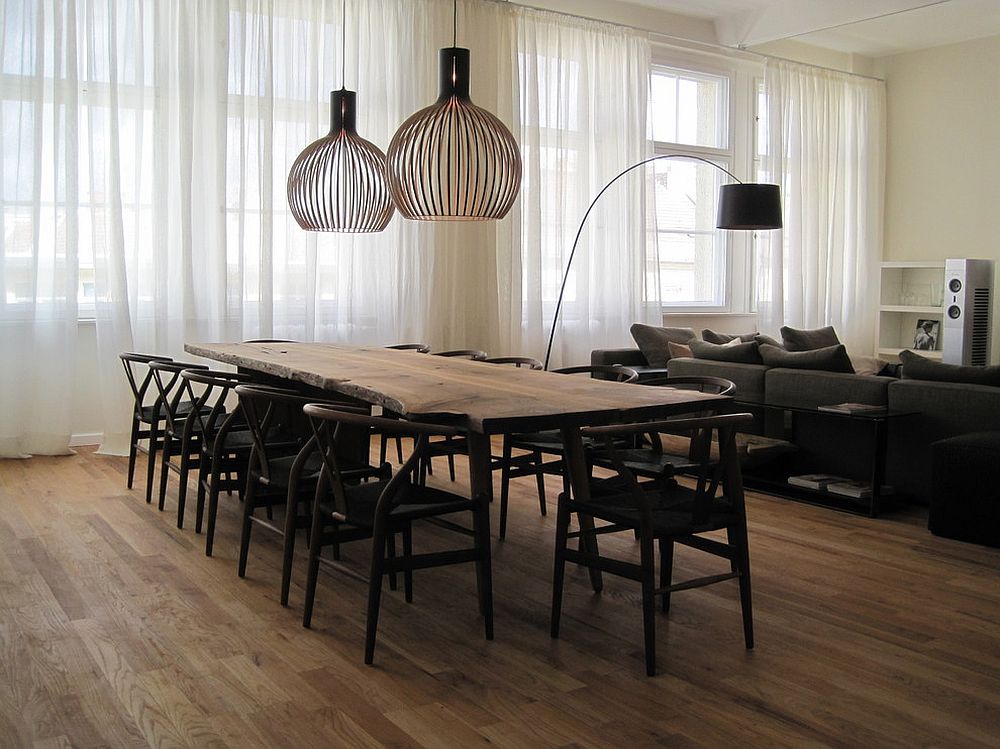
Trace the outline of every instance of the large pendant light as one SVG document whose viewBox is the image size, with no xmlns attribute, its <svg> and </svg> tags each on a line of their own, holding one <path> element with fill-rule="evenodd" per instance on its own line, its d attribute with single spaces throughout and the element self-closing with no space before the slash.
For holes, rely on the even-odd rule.
<svg viewBox="0 0 1000 749">
<path fill-rule="evenodd" d="M 407 218 L 421 220 L 493 220 L 503 218 L 509 211 L 519 191 L 521 176 L 521 161 L 518 146 L 508 128 L 493 114 L 473 104 L 469 98 L 470 68 L 470 50 L 454 46 L 457 40 L 457 0 L 453 7 L 453 47 L 440 49 L 440 96 L 434 104 L 415 113 L 400 126 L 390 143 L 387 153 L 389 186 L 398 209 Z"/>
<path fill-rule="evenodd" d="M 356 128 L 356 93 L 345 88 L 343 83 L 346 71 L 346 0 L 344 0 L 342 15 L 342 89 L 331 92 L 331 128 L 328 134 L 307 146 L 297 157 L 290 170 L 287 182 L 288 201 L 292 213 L 301 228 L 306 230 L 360 233 L 383 231 L 394 211 L 386 177 L 386 156 L 378 147 L 358 135 Z"/>
</svg>

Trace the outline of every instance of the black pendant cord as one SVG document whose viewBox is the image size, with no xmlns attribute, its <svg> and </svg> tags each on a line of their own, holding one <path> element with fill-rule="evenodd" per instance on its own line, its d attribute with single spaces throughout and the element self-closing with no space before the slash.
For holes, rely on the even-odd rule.
<svg viewBox="0 0 1000 749">
<path fill-rule="evenodd" d="M 346 89 L 346 4 L 347 0 L 343 0 L 342 5 L 342 85 L 342 89 Z"/>
<path fill-rule="evenodd" d="M 556 328 L 570 269 L 574 258 L 583 229 L 591 212 L 603 194 L 622 177 L 632 171 L 652 162 L 660 160 L 676 158 L 693 160 L 708 164 L 722 171 L 738 183 L 743 184 L 741 180 L 725 168 L 714 162 L 702 157 L 684 154 L 659 154 L 636 163 L 621 171 L 604 186 L 589 205 L 578 228 L 564 272 L 555 309 L 543 366 L 544 370 L 548 370 L 549 364 Z"/>
<path fill-rule="evenodd" d="M 457 47 L 457 0 L 453 0 L 453 47 Z"/>
</svg>

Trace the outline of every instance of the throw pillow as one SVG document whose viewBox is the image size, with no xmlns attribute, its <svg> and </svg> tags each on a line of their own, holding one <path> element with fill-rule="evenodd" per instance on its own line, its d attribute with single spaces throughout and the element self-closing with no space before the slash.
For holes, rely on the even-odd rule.
<svg viewBox="0 0 1000 749">
<path fill-rule="evenodd" d="M 668 342 L 668 349 L 670 353 L 670 358 L 689 358 L 693 357 L 693 353 L 689 345 L 681 344 L 672 342 Z"/>
<path fill-rule="evenodd" d="M 771 367 L 816 370 L 847 373 L 855 373 L 845 347 L 841 344 L 805 351 L 790 351 L 777 347 L 764 344 L 760 347 L 760 355 L 764 363 Z"/>
<path fill-rule="evenodd" d="M 910 351 L 905 350 L 900 352 L 900 358 L 902 365 L 902 379 L 909 379 L 936 381 L 996 386 L 1000 386 L 1000 366 L 973 366 L 949 364 L 932 360 Z"/>
<path fill-rule="evenodd" d="M 757 364 L 762 364 L 756 341 L 744 342 L 733 341 L 728 344 L 715 344 L 705 341 L 693 340 L 688 344 L 695 358 L 736 363 Z"/>
<path fill-rule="evenodd" d="M 744 343 L 749 342 L 754 340 L 757 334 L 753 332 L 745 334 L 730 334 L 713 331 L 709 329 L 702 329 L 702 339 L 707 342 L 719 345 L 726 344 L 736 340 Z"/>
<path fill-rule="evenodd" d="M 685 344 L 697 337 L 692 328 L 657 327 L 638 323 L 634 323 L 630 328 L 633 339 L 651 367 L 664 368 L 671 356 L 668 346 L 669 342 Z"/>
<path fill-rule="evenodd" d="M 834 346 L 841 344 L 833 327 L 829 326 L 823 328 L 810 330 L 801 330 L 783 326 L 780 330 L 785 349 L 791 352 L 806 351 Z"/>
<path fill-rule="evenodd" d="M 873 376 L 881 374 L 888 362 L 871 356 L 865 356 L 849 354 L 850 361 L 854 369 L 855 374 L 866 376 Z"/>
</svg>

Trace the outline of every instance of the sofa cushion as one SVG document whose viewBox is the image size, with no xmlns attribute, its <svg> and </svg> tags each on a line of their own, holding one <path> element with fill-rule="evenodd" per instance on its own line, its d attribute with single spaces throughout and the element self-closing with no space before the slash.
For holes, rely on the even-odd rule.
<svg viewBox="0 0 1000 749">
<path fill-rule="evenodd" d="M 761 364 L 761 358 L 758 349 L 758 344 L 754 341 L 742 342 L 735 339 L 728 344 L 716 344 L 705 341 L 694 340 L 688 343 L 695 358 L 736 363 L 753 364 Z"/>
<path fill-rule="evenodd" d="M 809 330 L 792 328 L 784 325 L 779 329 L 785 348 L 789 351 L 806 351 L 838 345 L 840 341 L 833 327 L 829 326 L 822 328 Z"/>
<path fill-rule="evenodd" d="M 702 339 L 707 342 L 719 345 L 726 344 L 738 339 L 740 341 L 746 343 L 754 340 L 757 333 L 753 332 L 742 334 L 731 334 L 714 331 L 710 329 L 702 329 Z"/>
<path fill-rule="evenodd" d="M 762 360 L 767 366 L 794 369 L 816 370 L 854 374 L 854 369 L 843 344 L 810 350 L 792 351 L 769 345 L 764 344 L 759 347 Z"/>
<path fill-rule="evenodd" d="M 906 350 L 899 353 L 902 366 L 902 378 L 909 379 L 995 386 L 1000 386 L 1000 366 L 969 366 L 949 364 L 932 360 L 910 351 Z"/>
<path fill-rule="evenodd" d="M 630 329 L 632 336 L 651 367 L 666 367 L 668 362 L 671 357 L 668 346 L 669 342 L 685 344 L 697 337 L 692 328 L 657 327 L 634 322 Z"/>
<path fill-rule="evenodd" d="M 768 369 L 765 379 L 766 402 L 770 405 L 803 408 L 811 408 L 848 402 L 884 406 L 888 404 L 888 388 L 891 378 L 855 375 L 839 372 L 778 368 Z"/>
</svg>

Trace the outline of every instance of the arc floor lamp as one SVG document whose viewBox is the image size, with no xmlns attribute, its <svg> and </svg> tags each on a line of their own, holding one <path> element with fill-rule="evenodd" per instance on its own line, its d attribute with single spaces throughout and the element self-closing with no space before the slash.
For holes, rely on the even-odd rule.
<svg viewBox="0 0 1000 749">
<path fill-rule="evenodd" d="M 660 154 L 635 163 L 621 171 L 604 186 L 589 205 L 577 230 L 571 251 L 565 268 L 555 309 L 544 362 L 544 369 L 548 370 L 553 343 L 569 272 L 585 225 L 592 211 L 604 193 L 620 179 L 631 172 L 653 162 L 669 159 L 686 159 L 708 164 L 723 172 L 735 182 L 720 186 L 716 228 L 734 230 L 766 230 L 782 228 L 782 216 L 779 186 L 775 184 L 757 183 L 745 183 L 717 163 L 701 157 L 685 154 Z"/>
</svg>

